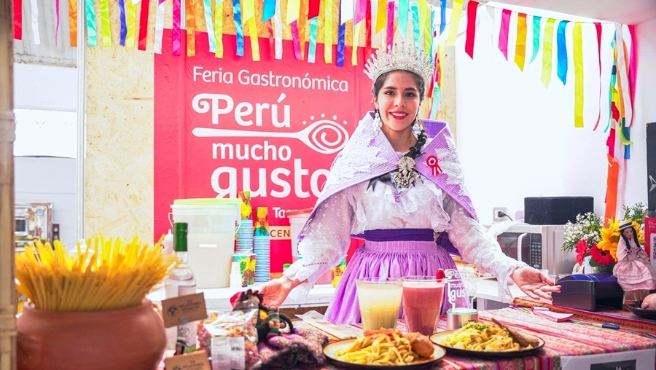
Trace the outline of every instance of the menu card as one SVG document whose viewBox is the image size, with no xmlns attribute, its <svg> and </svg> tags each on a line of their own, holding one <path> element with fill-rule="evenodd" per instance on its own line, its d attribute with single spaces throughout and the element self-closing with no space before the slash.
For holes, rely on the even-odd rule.
<svg viewBox="0 0 656 370">
<path fill-rule="evenodd" d="M 341 340 L 363 336 L 363 330 L 348 324 L 334 324 L 325 319 L 323 315 L 318 312 L 313 310 L 300 315 L 295 315 L 305 322 Z"/>
</svg>

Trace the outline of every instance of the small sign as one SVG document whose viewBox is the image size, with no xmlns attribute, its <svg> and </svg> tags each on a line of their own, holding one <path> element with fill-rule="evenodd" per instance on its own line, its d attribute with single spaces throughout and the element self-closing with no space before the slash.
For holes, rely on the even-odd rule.
<svg viewBox="0 0 656 370">
<path fill-rule="evenodd" d="M 208 317 L 203 293 L 198 293 L 196 294 L 186 295 L 163 300 L 162 302 L 162 306 L 164 326 L 167 328 L 175 326 L 182 325 L 195 321 L 202 320 Z"/>
<path fill-rule="evenodd" d="M 208 358 L 206 351 L 202 350 L 193 353 L 169 357 L 164 360 L 167 370 L 212 370 Z"/>
<path fill-rule="evenodd" d="M 590 370 L 636 370 L 636 362 L 637 364 L 636 358 L 632 360 L 628 360 L 611 362 L 600 363 L 596 364 L 591 364 Z"/>
</svg>

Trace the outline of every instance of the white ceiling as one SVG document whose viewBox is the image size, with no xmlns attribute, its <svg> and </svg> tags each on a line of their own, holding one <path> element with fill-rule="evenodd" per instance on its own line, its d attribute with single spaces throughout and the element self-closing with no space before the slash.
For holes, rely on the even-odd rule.
<svg viewBox="0 0 656 370">
<path fill-rule="evenodd" d="M 635 25 L 652 19 L 656 19 L 656 0 L 494 0 L 495 3 L 502 3 L 512 5 L 539 9 L 554 12 L 569 14 L 580 17 L 588 18 L 613 22 L 630 25 Z M 482 0 L 481 3 L 487 2 Z"/>
</svg>

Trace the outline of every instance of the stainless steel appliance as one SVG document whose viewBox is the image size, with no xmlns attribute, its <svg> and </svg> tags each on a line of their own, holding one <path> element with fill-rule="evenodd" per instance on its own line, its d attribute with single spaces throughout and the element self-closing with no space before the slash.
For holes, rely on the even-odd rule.
<svg viewBox="0 0 656 370">
<path fill-rule="evenodd" d="M 17 251 L 23 250 L 24 246 L 35 240 L 47 241 L 52 242 L 52 203 L 15 203 L 15 242 Z"/>
</svg>

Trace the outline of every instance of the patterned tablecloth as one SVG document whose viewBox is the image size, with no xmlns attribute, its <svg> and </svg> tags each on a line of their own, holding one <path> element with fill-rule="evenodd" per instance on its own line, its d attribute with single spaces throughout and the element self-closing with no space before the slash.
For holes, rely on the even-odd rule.
<svg viewBox="0 0 656 370">
<path fill-rule="evenodd" d="M 590 312 L 559 307 L 524 299 L 515 299 L 513 307 L 479 312 L 479 319 L 488 321 L 493 317 L 507 325 L 525 330 L 542 338 L 545 342 L 545 346 L 531 355 L 519 358 L 497 358 L 463 357 L 448 354 L 433 368 L 446 370 L 463 369 L 501 369 L 508 370 L 531 369 L 561 369 L 561 356 L 579 356 L 649 349 L 656 348 L 656 321 L 642 320 L 625 311 L 611 310 L 604 312 Z M 573 313 L 577 322 L 554 322 L 536 315 L 528 308 L 536 305 L 549 307 L 551 311 Z M 619 330 L 602 328 L 596 325 L 606 322 L 612 322 L 620 326 Z M 338 368 L 329 364 L 317 369 L 333 370 Z M 441 329 L 447 329 L 443 316 L 439 325 Z"/>
</svg>

